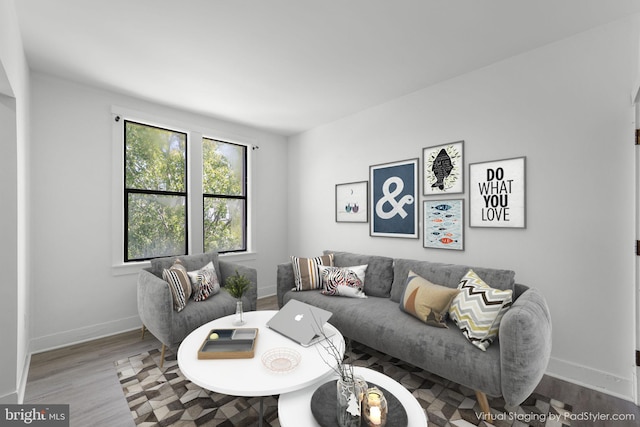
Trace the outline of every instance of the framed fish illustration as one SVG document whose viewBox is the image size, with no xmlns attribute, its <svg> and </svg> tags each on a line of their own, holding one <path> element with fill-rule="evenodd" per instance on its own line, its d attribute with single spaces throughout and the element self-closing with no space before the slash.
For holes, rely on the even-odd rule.
<svg viewBox="0 0 640 427">
<path fill-rule="evenodd" d="M 463 155 L 464 141 L 459 141 L 446 144 L 423 148 L 423 192 L 424 196 L 463 193 L 464 189 L 463 177 L 464 169 Z"/>
<path fill-rule="evenodd" d="M 455 199 L 453 200 L 427 200 L 423 201 L 423 225 L 424 229 L 423 236 L 423 246 L 426 248 L 449 249 L 454 250 L 464 250 L 464 199 Z"/>
</svg>

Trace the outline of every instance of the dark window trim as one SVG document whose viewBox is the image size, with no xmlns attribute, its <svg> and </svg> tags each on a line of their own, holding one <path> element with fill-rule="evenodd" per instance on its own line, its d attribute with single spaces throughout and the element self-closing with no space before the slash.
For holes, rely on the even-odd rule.
<svg viewBox="0 0 640 427">
<path fill-rule="evenodd" d="M 123 176 L 124 198 L 123 202 L 124 226 L 123 258 L 125 263 L 130 262 L 137 262 L 169 256 L 176 256 L 187 255 L 189 252 L 189 206 L 188 183 L 189 178 L 188 161 L 188 156 L 189 134 L 186 132 L 150 124 L 138 121 L 125 119 L 122 127 L 123 133 L 122 139 L 123 141 Z M 177 133 L 181 133 L 185 135 L 185 192 L 173 191 L 154 190 L 127 188 L 126 171 L 126 162 L 127 144 L 126 133 L 127 123 L 131 123 L 135 124 Z M 180 196 L 185 198 L 185 234 L 184 238 L 185 246 L 185 253 L 181 254 L 164 255 L 156 257 L 134 258 L 130 259 L 128 255 L 129 197 L 131 193 L 138 194 L 152 194 L 170 196 Z"/>
<path fill-rule="evenodd" d="M 248 228 L 248 221 L 249 201 L 247 196 L 248 192 L 248 172 L 247 168 L 248 164 L 248 147 L 247 145 L 235 143 L 216 138 L 207 137 L 203 136 L 203 139 L 208 139 L 214 141 L 241 147 L 244 149 L 243 161 L 243 196 L 209 193 L 203 192 L 202 217 L 204 218 L 205 214 L 204 210 L 206 198 L 222 198 L 240 200 L 244 201 L 243 224 L 242 249 L 219 251 L 219 253 L 238 253 L 247 251 L 247 243 L 249 231 Z M 205 251 L 205 239 L 204 220 L 203 221 L 202 234 L 203 238 L 202 241 L 203 246 L 202 250 Z"/>
</svg>

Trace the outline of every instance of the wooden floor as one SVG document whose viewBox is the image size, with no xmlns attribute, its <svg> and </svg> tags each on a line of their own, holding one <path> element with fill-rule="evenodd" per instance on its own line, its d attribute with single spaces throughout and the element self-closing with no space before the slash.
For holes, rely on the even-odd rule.
<svg viewBox="0 0 640 427">
<path fill-rule="evenodd" d="M 31 362 L 25 394 L 24 403 L 70 404 L 71 426 L 111 427 L 116 426 L 135 426 L 115 372 L 114 361 L 162 346 L 149 332 L 143 340 L 139 331 L 133 331 L 94 341 L 33 355 Z M 583 422 L 575 421 L 570 425 L 609 426 L 636 426 L 640 424 L 640 409 L 633 403 L 566 382 L 545 376 L 537 390 L 543 395 L 552 397 L 572 405 L 574 414 L 634 414 L 637 421 L 612 423 L 608 422 Z M 258 300 L 258 310 L 277 309 L 276 297 L 268 297 Z"/>
</svg>

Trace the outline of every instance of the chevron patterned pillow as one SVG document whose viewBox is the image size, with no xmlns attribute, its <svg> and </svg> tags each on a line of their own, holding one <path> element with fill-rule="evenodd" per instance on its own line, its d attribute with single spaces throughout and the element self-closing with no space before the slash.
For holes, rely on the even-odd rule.
<svg viewBox="0 0 640 427">
<path fill-rule="evenodd" d="M 450 317 L 458 326 L 469 341 L 484 352 L 498 335 L 501 319 L 512 303 L 512 291 L 495 289 L 486 284 L 473 270 L 469 270 L 461 280 L 458 288 L 460 292 L 454 299 L 449 310 Z"/>
</svg>

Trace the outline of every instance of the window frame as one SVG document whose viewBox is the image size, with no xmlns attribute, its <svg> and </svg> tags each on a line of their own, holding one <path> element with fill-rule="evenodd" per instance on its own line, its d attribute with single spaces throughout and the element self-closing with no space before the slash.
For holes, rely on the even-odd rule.
<svg viewBox="0 0 640 427">
<path fill-rule="evenodd" d="M 117 276 L 121 275 L 136 274 L 140 269 L 150 265 L 149 260 L 125 262 L 123 249 L 125 245 L 124 234 L 124 180 L 125 173 L 124 152 L 124 119 L 161 128 L 167 128 L 187 134 L 187 169 L 188 173 L 187 180 L 187 227 L 188 233 L 187 254 L 195 254 L 204 252 L 204 224 L 203 197 L 197 196 L 203 194 L 202 181 L 202 145 L 201 141 L 203 137 L 246 146 L 245 183 L 246 187 L 245 226 L 246 251 L 220 253 L 221 256 L 235 262 L 240 261 L 251 261 L 257 259 L 257 254 L 254 249 L 255 241 L 255 205 L 252 192 L 252 169 L 254 150 L 257 146 L 255 139 L 235 131 L 233 126 L 226 125 L 222 128 L 199 124 L 202 120 L 187 123 L 177 119 L 142 111 L 120 106 L 112 105 L 111 110 L 112 138 L 112 198 L 112 242 L 111 246 L 112 274 Z M 205 123 L 215 122 L 215 120 L 205 118 Z M 179 117 L 183 116 L 185 112 L 180 112 Z"/>
<path fill-rule="evenodd" d="M 227 144 L 244 147 L 244 155 L 242 160 L 243 176 L 243 195 L 241 196 L 221 194 L 209 193 L 202 191 L 202 214 L 203 222 L 202 231 L 203 239 L 202 250 L 206 252 L 205 243 L 204 219 L 205 215 L 205 199 L 210 198 L 221 199 L 240 200 L 244 201 L 243 221 L 242 228 L 243 226 L 242 249 L 222 251 L 219 254 L 236 253 L 240 253 L 247 252 L 248 248 L 248 217 L 249 205 L 248 194 L 249 190 L 248 173 L 248 155 L 249 150 L 247 145 L 241 144 L 207 136 L 203 136 L 202 140 L 207 139 Z M 204 171 L 201 176 L 204 178 Z"/>
<path fill-rule="evenodd" d="M 190 170 L 188 161 L 190 154 L 189 146 L 190 144 L 190 137 L 189 133 L 181 130 L 173 129 L 168 126 L 159 126 L 150 124 L 137 120 L 133 120 L 126 118 L 122 118 L 123 122 L 123 132 L 122 137 L 124 158 L 123 156 L 123 182 L 123 210 L 124 220 L 123 255 L 124 263 L 146 261 L 151 259 L 169 256 L 183 256 L 189 253 L 189 206 L 190 202 L 189 185 Z M 126 134 L 126 129 L 127 123 L 150 127 L 171 132 L 184 134 L 185 138 L 185 162 L 184 191 L 156 190 L 140 189 L 128 188 L 126 180 L 126 149 L 127 145 Z M 184 197 L 185 203 L 184 244 L 185 254 L 175 254 L 129 259 L 129 194 L 142 194 L 168 196 L 177 196 Z"/>
</svg>

